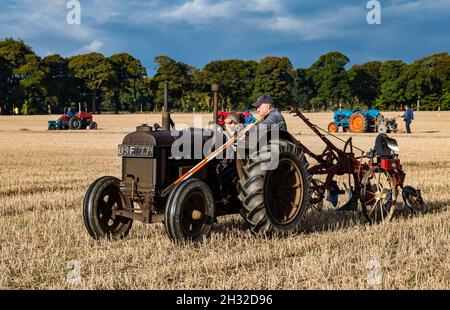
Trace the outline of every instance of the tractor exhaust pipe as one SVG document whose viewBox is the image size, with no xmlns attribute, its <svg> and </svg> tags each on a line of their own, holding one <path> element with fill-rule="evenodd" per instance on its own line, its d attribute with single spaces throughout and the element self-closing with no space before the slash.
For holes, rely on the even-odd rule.
<svg viewBox="0 0 450 310">
<path fill-rule="evenodd" d="M 213 93 L 213 122 L 214 124 L 218 124 L 218 99 L 219 85 L 217 84 L 212 84 L 211 86 L 211 90 Z"/>
<path fill-rule="evenodd" d="M 167 80 L 164 84 L 164 105 L 162 115 L 162 127 L 164 131 L 170 131 L 170 124 L 171 122 L 169 109 L 168 102 L 168 84 Z"/>
</svg>

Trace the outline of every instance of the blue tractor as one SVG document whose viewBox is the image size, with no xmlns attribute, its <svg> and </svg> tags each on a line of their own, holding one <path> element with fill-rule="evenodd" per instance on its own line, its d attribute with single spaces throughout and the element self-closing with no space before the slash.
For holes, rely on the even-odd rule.
<svg viewBox="0 0 450 310">
<path fill-rule="evenodd" d="M 369 109 L 368 111 L 356 110 L 339 110 L 334 112 L 334 121 L 328 125 L 328 132 L 335 133 L 339 131 L 339 127 L 342 127 L 343 132 L 350 131 L 354 133 L 372 132 L 387 133 L 397 131 L 397 126 L 395 118 L 391 119 L 385 119 L 378 109 Z"/>
</svg>

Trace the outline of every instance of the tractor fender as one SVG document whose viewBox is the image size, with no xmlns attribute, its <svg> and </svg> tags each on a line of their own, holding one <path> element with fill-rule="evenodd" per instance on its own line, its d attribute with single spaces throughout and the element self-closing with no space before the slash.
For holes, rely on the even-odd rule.
<svg viewBox="0 0 450 310">
<path fill-rule="evenodd" d="M 291 142 L 295 144 L 298 144 L 298 142 L 296 138 L 286 130 L 280 129 L 279 132 L 279 140 L 285 140 Z M 272 130 L 268 130 L 266 134 L 262 136 L 259 137 L 260 140 L 266 137 L 267 136 L 266 140 L 264 141 L 270 141 L 272 138 Z"/>
</svg>

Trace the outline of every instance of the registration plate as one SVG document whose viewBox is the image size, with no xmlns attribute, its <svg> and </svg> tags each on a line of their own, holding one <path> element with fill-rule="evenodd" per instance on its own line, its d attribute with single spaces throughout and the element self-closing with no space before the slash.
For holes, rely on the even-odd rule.
<svg viewBox="0 0 450 310">
<path fill-rule="evenodd" d="M 118 155 L 120 156 L 133 157 L 148 157 L 153 158 L 154 156 L 154 146 L 152 145 L 148 146 L 134 145 L 119 145 L 118 148 Z"/>
</svg>

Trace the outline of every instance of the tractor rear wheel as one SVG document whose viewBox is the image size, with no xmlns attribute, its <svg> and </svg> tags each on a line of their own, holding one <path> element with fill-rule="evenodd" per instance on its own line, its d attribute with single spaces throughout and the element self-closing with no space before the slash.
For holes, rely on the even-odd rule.
<svg viewBox="0 0 450 310">
<path fill-rule="evenodd" d="M 338 131 L 338 126 L 333 122 L 331 122 L 328 126 L 328 132 L 331 133 L 337 133 Z"/>
<path fill-rule="evenodd" d="M 213 195 L 208 185 L 199 179 L 192 178 L 179 184 L 172 190 L 166 203 L 165 214 L 165 229 L 170 238 L 174 242 L 196 242 L 201 241 L 210 234 L 215 218 L 215 204 Z"/>
<path fill-rule="evenodd" d="M 72 129 L 76 130 L 81 129 L 82 125 L 82 124 L 81 120 L 76 117 L 77 116 L 72 116 L 69 120 L 69 128 Z"/>
<path fill-rule="evenodd" d="M 108 237 L 112 239 L 118 239 L 126 237 L 132 225 L 132 220 L 121 216 L 112 215 L 114 210 L 132 209 L 132 202 L 124 198 L 119 188 L 120 180 L 111 176 L 106 176 L 98 179 L 91 184 L 85 195 L 83 203 L 83 213 L 84 223 L 89 233 L 93 238 L 98 239 L 104 237 Z"/>
<path fill-rule="evenodd" d="M 395 214 L 398 190 L 394 183 L 389 171 L 377 167 L 369 170 L 363 175 L 361 186 L 360 199 L 363 213 L 368 222 L 374 223 L 391 219 Z"/>
<path fill-rule="evenodd" d="M 299 231 L 302 217 L 304 213 L 310 204 L 311 193 L 310 189 L 311 177 L 307 169 L 308 163 L 301 148 L 290 142 L 280 139 L 279 146 L 279 159 L 277 167 L 269 171 L 267 166 L 271 159 L 270 148 L 277 146 L 269 145 L 269 149 L 260 151 L 256 156 L 250 156 L 242 168 L 243 177 L 238 184 L 240 192 L 238 197 L 244 205 L 240 213 L 249 226 L 252 232 L 265 235 L 282 235 Z"/>
<path fill-rule="evenodd" d="M 367 128 L 367 122 L 364 116 L 361 112 L 355 112 L 350 116 L 349 121 L 349 127 L 351 132 L 356 133 L 361 133 L 366 132 Z"/>
</svg>

